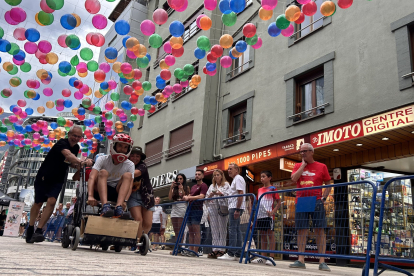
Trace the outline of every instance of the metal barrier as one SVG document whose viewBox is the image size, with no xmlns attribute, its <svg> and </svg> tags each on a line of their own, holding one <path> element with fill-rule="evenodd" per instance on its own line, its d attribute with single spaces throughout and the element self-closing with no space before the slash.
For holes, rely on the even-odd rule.
<svg viewBox="0 0 414 276">
<path fill-rule="evenodd" d="M 192 250 L 198 247 L 213 248 L 217 249 L 221 248 L 233 251 L 235 257 L 238 258 L 237 253 L 239 250 L 240 256 L 239 263 L 241 263 L 244 255 L 250 229 L 248 226 L 243 238 L 242 235 L 236 237 L 241 232 L 240 223 L 240 218 L 236 219 L 232 222 L 228 221 L 230 216 L 234 215 L 232 210 L 233 208 L 228 209 L 228 214 L 226 215 L 226 210 L 221 210 L 220 207 L 217 207 L 216 211 L 216 215 L 222 217 L 222 223 L 218 222 L 219 228 L 212 229 L 212 231 L 217 231 L 220 233 L 213 233 L 220 237 L 212 239 L 215 240 L 214 244 L 193 243 L 181 242 L 183 241 L 185 229 L 188 222 L 190 236 L 195 235 L 190 240 L 198 239 L 198 233 L 196 231 L 192 231 L 192 224 L 197 225 L 201 221 L 203 214 L 202 206 L 206 203 L 206 204 L 210 205 L 210 203 L 217 202 L 216 206 L 225 206 L 225 205 L 219 203 L 231 199 L 243 198 L 242 200 L 248 197 L 252 199 L 250 212 L 248 212 L 248 217 L 246 225 L 251 225 L 253 215 L 255 211 L 256 201 L 256 197 L 253 193 L 243 194 L 231 196 L 225 196 L 199 199 L 192 202 L 191 203 L 188 208 L 173 251 L 173 255 L 177 255 L 181 249 L 181 251 L 191 252 L 195 256 L 199 256 L 199 253 L 194 250 Z M 234 230 L 238 230 L 235 237 L 232 236 Z M 233 229 L 228 230 L 227 226 L 229 223 L 230 229 L 233 224 Z M 182 248 L 182 246 L 188 246 L 194 248 Z M 237 246 L 230 246 L 230 243 L 235 244 Z M 220 216 L 219 212 L 219 208 L 222 213 Z M 215 212 L 213 208 L 211 212 Z M 224 231 L 226 236 L 224 238 Z M 211 213 L 210 215 L 210 221 L 211 219 Z"/>
<path fill-rule="evenodd" d="M 49 223 L 43 236 L 51 242 L 53 242 L 54 241 L 59 230 L 59 229 L 63 230 L 63 227 L 60 227 L 61 223 L 64 222 L 65 218 L 65 216 L 60 216 L 59 218 L 58 216 L 55 220 L 51 219 Z M 51 237 L 47 237 L 47 236 L 51 230 L 52 231 L 53 231 L 53 233 Z M 51 229 L 52 225 L 54 227 L 53 230 L 52 230 Z"/>
<path fill-rule="evenodd" d="M 414 216 L 412 192 L 412 182 L 409 186 L 404 182 L 411 179 L 414 179 L 414 175 L 393 178 L 386 182 L 382 189 L 378 229 L 374 266 L 374 276 L 380 275 L 385 269 L 390 269 L 408 275 L 413 275 L 405 270 L 380 262 L 399 263 L 414 263 L 414 245 L 412 239 L 414 232 L 414 221 L 411 220 Z M 393 225 L 394 233 L 390 233 L 389 225 Z M 381 251 L 383 255 L 396 255 L 391 257 L 380 255 Z M 378 267 L 382 267 L 382 270 L 378 273 Z M 411 230 L 407 231 L 408 225 L 410 226 Z M 390 241 L 392 236 L 394 236 L 394 241 Z M 383 232 L 389 234 L 382 236 Z M 410 192 L 406 191 L 409 187 Z M 384 214 L 386 210 L 388 214 Z M 396 228 L 404 228 L 402 229 L 394 229 Z M 413 223 L 409 222 L 410 219 Z"/>
<path fill-rule="evenodd" d="M 291 255 L 307 256 L 321 258 L 335 258 L 359 260 L 365 262 L 368 268 L 372 246 L 374 210 L 377 188 L 375 184 L 369 181 L 356 181 L 358 182 L 342 183 L 315 187 L 301 188 L 264 192 L 259 198 L 254 215 L 254 220 L 250 236 L 245 263 L 250 262 L 253 257 L 258 257 L 275 265 L 274 260 L 269 257 L 260 254 L 269 253 L 283 254 L 293 258 Z M 280 222 L 286 224 L 287 231 L 284 226 L 280 241 L 276 241 L 277 248 L 266 249 L 268 248 L 255 249 L 251 248 L 255 232 L 258 228 L 259 239 L 264 237 L 259 235 L 268 235 L 269 224 L 267 217 L 273 218 L 273 213 L 267 213 L 273 208 L 268 200 L 272 199 L 271 204 L 281 193 L 285 194 Z M 328 229 L 329 239 L 331 245 L 337 241 L 350 240 L 350 225 L 357 234 L 351 243 L 351 249 L 355 255 L 345 253 L 344 248 L 339 249 L 337 243 L 334 251 L 338 254 L 326 254 L 325 251 L 327 246 L 326 233 Z M 329 197 L 327 201 L 316 200 L 321 197 L 324 190 L 334 188 L 339 192 Z M 365 269 L 363 275 L 368 276 L 369 269 Z M 312 216 L 312 227 L 309 222 L 309 216 Z M 318 253 L 308 251 L 318 248 Z M 348 210 L 353 211 L 348 216 Z M 285 204 L 287 213 L 284 214 Z M 328 196 L 332 190 L 328 190 Z M 315 240 L 320 242 L 316 245 Z M 334 207 L 343 206 L 339 208 L 331 208 Z M 310 232 L 311 227 L 314 232 Z M 258 248 L 259 243 L 255 243 Z M 294 245 L 296 241 L 296 249 Z"/>
</svg>

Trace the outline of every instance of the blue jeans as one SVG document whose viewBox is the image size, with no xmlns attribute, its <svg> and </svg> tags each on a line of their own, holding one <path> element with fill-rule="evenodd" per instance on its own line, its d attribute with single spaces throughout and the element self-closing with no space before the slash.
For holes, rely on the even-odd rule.
<svg viewBox="0 0 414 276">
<path fill-rule="evenodd" d="M 231 208 L 233 209 L 229 209 L 229 246 L 232 247 L 240 247 L 240 249 L 228 249 L 228 252 L 227 252 L 229 256 L 234 257 L 234 256 L 238 258 L 241 256 L 241 249 L 243 241 L 243 236 L 240 227 L 240 218 L 243 213 L 244 210 L 240 210 L 240 215 L 238 219 L 234 219 L 234 214 L 236 210 L 235 208 Z"/>
</svg>

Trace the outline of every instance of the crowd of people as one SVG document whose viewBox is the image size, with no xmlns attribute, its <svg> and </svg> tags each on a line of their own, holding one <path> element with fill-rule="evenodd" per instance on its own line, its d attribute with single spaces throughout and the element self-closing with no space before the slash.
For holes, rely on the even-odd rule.
<svg viewBox="0 0 414 276">
<path fill-rule="evenodd" d="M 155 198 L 145 162 L 146 156 L 141 147 L 134 146 L 131 138 L 125 134 L 116 134 L 113 138 L 109 155 L 99 155 L 95 160 L 87 159 L 82 161 L 76 156 L 79 151 L 78 141 L 83 137 L 82 129 L 75 124 L 68 133 L 68 138 L 59 140 L 52 148 L 46 157 L 37 174 L 35 184 L 35 204 L 31 207 L 30 218 L 22 217 L 21 225 L 23 229 L 27 224 L 26 243 L 44 242 L 45 228 L 53 222 L 59 240 L 64 225 L 71 223 L 76 198 L 72 198 L 72 203 L 68 202 L 65 209 L 61 203 L 53 214 L 57 198 L 64 182 L 64 175 L 69 166 L 80 170 L 82 166 L 90 167 L 87 174 L 88 204 L 93 206 L 102 203 L 100 216 L 135 220 L 140 222 L 137 234 L 138 240 L 143 233 L 148 234 L 153 242 L 152 250 L 157 250 L 157 243 L 166 244 L 165 231 L 168 217 L 165 205 L 160 205 L 161 201 L 159 197 Z M 190 187 L 184 174 L 178 174 L 171 186 L 168 197 L 170 201 L 171 209 L 170 217 L 175 238 L 179 237 L 180 229 L 186 227 L 180 243 L 191 245 L 187 248 L 179 247 L 182 255 L 192 257 L 203 255 L 205 250 L 201 247 L 206 244 L 211 232 L 212 249 L 207 258 L 232 261 L 240 260 L 242 246 L 249 228 L 249 220 L 252 208 L 252 202 L 250 196 L 243 196 L 246 192 L 246 183 L 237 164 L 229 163 L 227 172 L 232 181 L 227 180 L 223 171 L 218 169 L 214 170 L 212 183 L 209 187 L 203 180 L 204 170 L 196 170 L 194 178 L 196 183 Z M 325 252 L 326 243 L 324 231 L 326 227 L 323 205 L 331 189 L 313 191 L 312 196 L 316 196 L 316 208 L 307 212 L 296 211 L 298 239 L 299 252 L 304 252 L 305 248 L 307 231 L 310 217 L 314 222 L 318 236 L 317 242 L 319 254 Z M 304 187 L 321 186 L 328 183 L 330 178 L 325 165 L 313 160 L 313 147 L 309 144 L 303 144 L 300 151 L 302 163 L 297 163 L 292 173 L 292 180 L 297 183 L 298 188 Z M 265 195 L 258 208 L 256 229 L 261 238 L 258 246 L 262 249 L 275 250 L 274 218 L 282 203 L 278 193 L 271 193 Z M 261 180 L 263 187 L 259 189 L 258 196 L 277 189 L 271 184 L 273 174 L 269 171 L 261 171 Z M 257 258 L 252 262 L 273 265 L 274 255 L 270 254 L 266 259 Z M 305 268 L 304 257 L 300 256 L 290 267 L 295 268 Z M 319 270 L 329 271 L 329 268 L 321 257 Z M 304 193 L 297 192 L 297 199 L 310 197 Z M 115 209 L 111 206 L 110 202 L 115 202 Z M 185 226 L 183 225 L 185 217 L 187 217 Z M 46 201 L 46 206 L 40 210 Z"/>
</svg>

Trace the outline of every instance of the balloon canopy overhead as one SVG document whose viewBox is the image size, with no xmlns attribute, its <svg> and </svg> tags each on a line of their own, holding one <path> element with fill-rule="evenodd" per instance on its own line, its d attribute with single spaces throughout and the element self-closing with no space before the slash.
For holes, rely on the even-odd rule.
<svg viewBox="0 0 414 276">
<path fill-rule="evenodd" d="M 115 47 L 102 48 L 105 43 L 105 38 L 100 31 L 108 27 L 108 19 L 102 11 L 102 1 L 94 0 L 86 0 L 80 8 L 88 12 L 65 13 L 65 0 L 40 0 L 40 9 L 33 15 L 37 26 L 25 28 L 28 15 L 21 5 L 23 0 L 4 0 L 11 7 L 3 16 L 9 26 L 7 34 L 0 26 L 0 51 L 8 56 L 1 61 L 3 70 L 10 75 L 8 86 L 4 84 L 0 91 L 1 97 L 8 98 L 12 96 L 16 87 L 24 86 L 24 94 L 16 102 L 8 107 L 0 106 L 0 115 L 9 109 L 12 114 L 0 121 L 0 147 L 6 145 L 48 152 L 53 145 L 52 141 L 64 137 L 74 121 L 60 117 L 54 122 L 39 120 L 35 123 L 23 126 L 24 119 L 36 112 L 30 106 L 37 106 L 36 111 L 42 115 L 47 109 L 65 110 L 70 111 L 77 120 L 83 121 L 85 138 L 81 138 L 83 155 L 96 152 L 98 143 L 106 138 L 112 139 L 113 135 L 124 130 L 125 125 L 131 129 L 138 117 L 155 111 L 157 104 L 166 102 L 172 94 L 180 94 L 186 87 L 196 88 L 206 77 L 216 75 L 218 67 L 227 68 L 231 67 L 234 60 L 240 58 L 249 47 L 260 49 L 264 43 L 261 37 L 264 33 L 258 33 L 256 24 L 247 23 L 242 27 L 243 39 L 235 43 L 231 34 L 222 34 L 218 44 L 212 44 L 207 32 L 213 27 L 213 18 L 205 14 L 198 15 L 195 25 L 202 31 L 196 39 L 196 47 L 185 46 L 198 60 L 207 59 L 199 75 L 192 64 L 187 64 L 181 67 L 174 65 L 184 53 L 184 44 L 183 37 L 185 30 L 184 23 L 176 20 L 166 25 L 170 15 L 163 9 L 156 9 L 148 19 L 141 22 L 139 29 L 147 38 L 145 43 L 129 35 L 131 27 L 128 21 L 120 19 L 113 24 L 117 35 L 122 37 L 123 50 L 132 62 L 126 62 Z M 274 10 L 278 4 L 278 0 L 262 0 L 258 14 L 263 24 L 267 24 L 267 32 L 270 37 L 284 36 L 289 37 L 295 33 L 294 23 L 299 24 L 303 23 L 306 17 L 313 16 L 319 10 L 323 16 L 333 16 L 338 8 L 345 9 L 352 7 L 353 0 L 324 1 L 319 7 L 313 0 L 298 0 L 285 9 L 284 14 L 274 14 Z M 204 10 L 220 12 L 222 24 L 231 26 L 236 25 L 238 14 L 246 8 L 246 0 L 204 0 Z M 161 48 L 167 55 L 158 62 L 161 70 L 154 83 L 142 80 L 142 69 L 146 69 L 152 57 L 147 51 L 148 47 Z M 51 25 L 57 19 L 61 32 L 56 41 L 41 40 L 41 34 L 50 32 Z M 189 0 L 167 0 L 168 6 L 179 13 L 189 9 Z M 65 79 L 65 88 L 57 89 L 53 82 L 56 73 Z M 105 103 L 103 108 L 93 103 L 93 99 L 99 99 L 106 95 L 112 100 Z M 168 29 L 171 38 L 167 41 L 157 33 L 157 29 Z M 105 62 L 97 63 L 96 50 L 104 52 Z M 32 67 L 40 68 L 44 65 L 52 65 L 55 71 L 40 69 L 35 71 Z M 85 33 L 83 27 L 90 22 L 95 30 Z M 31 103 L 41 98 L 46 99 L 45 106 Z M 161 91 L 154 96 L 146 94 L 154 87 Z M 143 96 L 143 106 L 135 107 L 140 96 Z M 121 97 L 121 92 L 130 98 L 117 104 Z M 179 81 L 173 85 L 167 84 L 173 76 Z M 119 82 L 110 78 L 110 74 L 118 74 Z M 56 101 L 47 98 L 52 96 L 61 95 Z M 61 54 L 63 50 L 72 52 L 70 56 Z M 87 119 L 86 113 L 94 115 L 94 119 Z M 102 122 L 104 126 L 104 132 L 97 127 Z M 72 104 L 81 101 L 81 107 L 76 107 Z M 21 80 L 22 76 L 29 76 L 26 82 Z M 55 13 L 60 9 L 65 14 Z M 267 22 L 274 17 L 274 22 Z"/>
</svg>

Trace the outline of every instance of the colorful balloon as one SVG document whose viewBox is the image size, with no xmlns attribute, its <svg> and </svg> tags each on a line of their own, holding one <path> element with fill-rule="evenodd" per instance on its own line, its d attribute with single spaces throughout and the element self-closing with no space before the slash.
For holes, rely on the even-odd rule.
<svg viewBox="0 0 414 276">
<path fill-rule="evenodd" d="M 163 9 L 156 9 L 153 13 L 153 19 L 156 24 L 161 25 L 165 24 L 168 20 L 168 13 Z M 155 30 L 154 31 L 155 33 Z"/>
<path fill-rule="evenodd" d="M 128 34 L 130 30 L 130 26 L 128 22 L 125 20 L 119 20 L 115 22 L 115 31 L 120 35 L 126 35 Z"/>
</svg>

